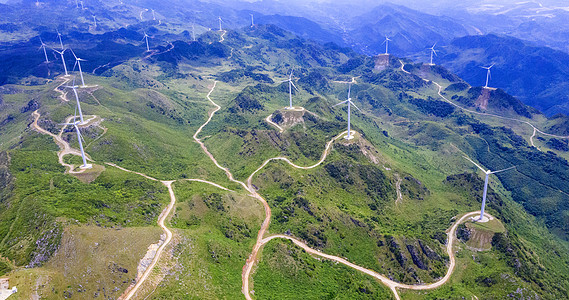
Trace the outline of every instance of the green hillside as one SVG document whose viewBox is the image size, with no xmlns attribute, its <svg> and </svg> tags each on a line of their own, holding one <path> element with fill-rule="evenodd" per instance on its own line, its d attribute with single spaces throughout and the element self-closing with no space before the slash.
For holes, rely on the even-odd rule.
<svg viewBox="0 0 569 300">
<path fill-rule="evenodd" d="M 78 148 L 75 133 L 58 125 L 74 113 L 74 104 L 59 87 L 65 78 L 30 81 L 36 77 L 21 78 L 17 83 L 1 86 L 0 181 L 5 186 L 0 193 L 0 269 L 20 291 L 12 297 L 25 300 L 37 295 L 47 298 L 118 298 L 137 277 L 135 269 L 150 245 L 159 241 L 161 212 L 173 204 L 163 223 L 173 232 L 161 255 L 132 299 L 239 299 L 242 295 L 243 273 L 252 265 L 248 293 L 252 299 L 395 299 L 397 294 L 402 299 L 525 298 L 561 299 L 569 296 L 569 203 L 567 185 L 569 167 L 562 121 L 540 115 L 500 90 L 473 89 L 445 68 L 415 65 L 391 56 L 367 57 L 339 47 L 307 41 L 270 24 L 228 32 L 208 31 L 194 43 L 181 35 L 141 56 L 135 56 L 97 75 L 86 74 L 87 88 L 78 89 L 84 114 L 100 117 L 82 128 L 87 152 L 98 172 L 74 175 L 58 162 L 58 145 L 44 132 L 34 129 L 34 110 L 40 115 L 37 125 Z M 491 176 L 487 210 L 495 218 L 485 226 L 467 221 L 457 229 L 458 239 L 447 253 L 447 232 L 463 215 L 480 210 L 483 184 L 482 173 L 462 156 L 466 155 L 493 171 L 514 165 L 517 169 Z M 424 285 L 444 279 L 451 262 L 457 261 L 449 280 L 439 288 L 420 291 L 397 287 L 396 294 L 379 280 L 342 263 L 308 252 L 286 238 L 295 238 L 318 253 L 331 255 L 382 275 L 397 284 Z M 352 82 L 351 97 L 360 110 L 352 109 L 352 129 L 356 131 L 355 139 L 345 140 L 342 135 L 348 123 L 346 106 L 331 107 L 347 98 L 348 82 Z M 294 110 L 284 109 L 289 100 L 287 79 L 292 69 L 297 90 L 293 90 Z M 69 253 L 105 253 L 90 257 L 88 266 Z M 78 155 L 65 155 L 64 162 L 79 166 Z M 253 249 L 261 244 L 259 257 L 250 257 Z M 119 236 L 121 243 L 109 240 Z M 270 241 L 261 240 L 279 234 Z"/>
</svg>

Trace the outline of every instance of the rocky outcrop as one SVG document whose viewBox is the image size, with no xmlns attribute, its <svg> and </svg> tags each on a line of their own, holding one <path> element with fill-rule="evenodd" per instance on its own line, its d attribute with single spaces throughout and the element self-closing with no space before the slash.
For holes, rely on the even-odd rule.
<svg viewBox="0 0 569 300">
<path fill-rule="evenodd" d="M 29 263 L 27 267 L 30 268 L 39 267 L 43 265 L 43 263 L 50 259 L 57 249 L 58 249 L 61 239 L 63 233 L 60 226 L 55 223 L 50 230 L 46 230 L 35 242 L 36 246 L 32 254 L 32 258 Z"/>
<path fill-rule="evenodd" d="M 424 241 L 419 240 L 419 245 L 421 248 L 423 252 L 427 257 L 428 258 L 432 260 L 441 261 L 442 259 L 440 255 L 438 254 L 431 248 L 423 242 Z"/>
<path fill-rule="evenodd" d="M 407 249 L 409 252 L 411 256 L 413 263 L 419 268 L 423 270 L 427 270 L 428 268 L 427 264 L 424 263 L 422 258 L 421 257 L 418 250 L 417 249 L 414 245 L 406 245 Z"/>
<path fill-rule="evenodd" d="M 394 237 L 388 237 L 387 243 L 388 242 L 389 249 L 394 255 L 396 259 L 402 268 L 405 268 L 407 259 L 403 254 L 401 251 L 401 247 L 397 243 Z"/>
<path fill-rule="evenodd" d="M 33 99 L 29 101 L 26 106 L 22 107 L 20 110 L 21 113 L 26 113 L 32 111 L 34 111 L 40 108 L 40 103 Z"/>
<path fill-rule="evenodd" d="M 460 224 L 458 227 L 456 232 L 457 238 L 464 242 L 468 241 L 470 239 L 471 235 L 471 230 L 467 228 L 464 224 Z"/>
</svg>

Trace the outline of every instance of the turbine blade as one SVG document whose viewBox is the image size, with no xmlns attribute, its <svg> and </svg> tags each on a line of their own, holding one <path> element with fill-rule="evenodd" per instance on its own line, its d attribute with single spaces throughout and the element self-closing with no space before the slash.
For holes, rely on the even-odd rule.
<svg viewBox="0 0 569 300">
<path fill-rule="evenodd" d="M 475 165 L 481 170 L 484 172 L 486 172 L 486 170 L 485 170 L 479 165 L 468 157 L 466 156 L 462 156 L 465 158 Z"/>
<path fill-rule="evenodd" d="M 80 131 L 78 126 L 76 124 L 75 126 L 79 136 L 85 145 L 87 144 L 83 136 Z"/>
<path fill-rule="evenodd" d="M 493 174 L 506 171 L 516 168 L 516 166 L 511 167 L 506 169 L 495 171 L 489 173 L 492 174 Z"/>
<path fill-rule="evenodd" d="M 352 102 L 350 97 L 349 104 L 350 104 L 354 106 L 357 110 L 363 113 L 353 102 L 353 100 Z"/>
<path fill-rule="evenodd" d="M 292 85 L 296 90 L 296 91 L 301 92 L 299 90 L 291 80 L 290 82 Z"/>
<path fill-rule="evenodd" d="M 344 101 L 343 101 L 332 106 L 333 107 L 341 105 L 346 103 L 350 100 L 346 100 Z"/>
</svg>

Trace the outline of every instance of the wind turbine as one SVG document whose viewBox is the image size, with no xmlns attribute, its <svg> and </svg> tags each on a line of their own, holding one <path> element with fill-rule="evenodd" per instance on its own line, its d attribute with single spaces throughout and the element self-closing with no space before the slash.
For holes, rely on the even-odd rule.
<svg viewBox="0 0 569 300">
<path fill-rule="evenodd" d="M 79 124 L 83 124 L 84 122 L 84 120 L 82 112 L 78 95 L 77 90 L 78 86 L 75 85 L 75 80 L 73 80 L 73 85 L 71 86 L 65 86 L 65 88 L 69 88 L 73 90 L 76 100 L 78 111 L 79 109 L 80 120 Z M 75 113 L 76 115 L 76 112 Z"/>
<path fill-rule="evenodd" d="M 145 31 L 144 34 L 143 40 L 146 40 L 147 51 L 149 52 L 149 48 L 148 37 L 149 37 Z"/>
<path fill-rule="evenodd" d="M 143 21 L 143 13 L 149 10 L 145 8 L 146 9 L 143 9 L 140 13 L 140 20 Z"/>
<path fill-rule="evenodd" d="M 493 63 L 491 66 L 487 67 L 480 67 L 487 70 L 487 74 L 485 88 L 488 88 L 489 79 L 491 78 L 491 73 L 490 69 L 495 65 Z"/>
<path fill-rule="evenodd" d="M 84 6 L 83 1 L 80 1 L 81 9 L 84 10 L 85 10 Z"/>
<path fill-rule="evenodd" d="M 94 24 L 94 28 L 98 27 L 97 26 L 96 16 L 94 14 L 93 16 Z"/>
<path fill-rule="evenodd" d="M 435 56 L 437 56 L 437 51 L 434 49 L 436 45 L 436 43 L 429 49 L 431 50 L 430 61 L 430 65 L 434 65 L 433 62 L 434 55 Z"/>
<path fill-rule="evenodd" d="M 193 23 L 192 26 L 192 37 L 193 41 L 196 41 L 195 31 L 195 27 Z"/>
<path fill-rule="evenodd" d="M 51 49 L 61 55 L 63 65 L 66 77 L 68 74 L 68 73 L 64 57 L 64 54 L 67 49 L 63 49 L 62 51 L 58 51 L 54 49 Z"/>
<path fill-rule="evenodd" d="M 251 18 L 251 27 L 254 27 L 254 18 L 253 14 L 250 14 Z"/>
<path fill-rule="evenodd" d="M 293 86 L 297 91 L 299 91 L 295 85 L 294 84 L 292 79 L 293 73 L 292 69 L 288 79 L 283 81 L 281 81 L 281 83 L 288 82 L 289 84 L 289 105 L 288 109 L 293 109 L 292 102 L 292 90 Z"/>
<path fill-rule="evenodd" d="M 153 18 L 153 20 L 156 20 L 155 11 L 154 9 L 151 9 Z"/>
<path fill-rule="evenodd" d="M 57 33 L 60 43 L 61 48 L 63 51 L 64 47 L 62 41 L 61 34 L 57 29 Z"/>
<path fill-rule="evenodd" d="M 72 123 L 68 123 L 58 124 L 61 125 L 74 126 L 74 127 L 76 131 L 79 144 L 83 162 L 83 164 L 80 168 L 84 169 L 88 169 L 92 167 L 90 164 L 87 164 L 86 158 L 83 146 L 83 138 L 80 132 L 78 125 L 81 123 L 76 121 L 76 112 L 75 114 Z"/>
<path fill-rule="evenodd" d="M 348 140 L 353 138 L 353 136 L 351 134 L 351 106 L 353 105 L 357 110 L 361 112 L 361 110 L 352 102 L 352 98 L 350 97 L 351 89 L 351 83 L 349 83 L 348 98 L 348 99 L 333 106 L 333 107 L 346 103 L 348 104 L 348 132 L 346 138 Z"/>
<path fill-rule="evenodd" d="M 386 36 L 385 35 L 385 39 L 383 43 L 381 43 L 386 45 L 386 48 L 385 55 L 389 54 L 388 53 L 388 49 L 389 41 L 391 41 L 391 39 L 390 39 Z"/>
<path fill-rule="evenodd" d="M 40 48 L 43 48 L 44 56 L 45 54 L 46 63 L 49 63 L 49 61 L 46 50 L 46 45 L 41 38 L 40 36 L 40 40 L 41 44 Z"/>
<path fill-rule="evenodd" d="M 488 183 L 489 175 L 509 170 L 517 167 L 514 166 L 509 168 L 496 171 L 486 170 L 469 158 L 465 156 L 463 157 L 465 158 L 475 165 L 481 170 L 485 173 L 485 180 L 483 193 L 483 197 L 480 216 L 478 220 L 479 221 L 483 220 L 484 213 L 486 202 Z"/>
<path fill-rule="evenodd" d="M 81 66 L 81 61 L 87 61 L 83 59 L 77 57 L 73 50 L 71 48 L 71 51 L 76 61 L 75 64 L 76 65 L 78 66 L 82 83 L 82 87 L 86 87 L 84 80 L 84 79 Z M 81 121 L 83 121 L 82 119 Z"/>
<path fill-rule="evenodd" d="M 218 17 L 219 23 L 219 31 L 223 31 L 222 28 L 222 22 L 223 22 L 221 17 L 220 16 Z"/>
</svg>

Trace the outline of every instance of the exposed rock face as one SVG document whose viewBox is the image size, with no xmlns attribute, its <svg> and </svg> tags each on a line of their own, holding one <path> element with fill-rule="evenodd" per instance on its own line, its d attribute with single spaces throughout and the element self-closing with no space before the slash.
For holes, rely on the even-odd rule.
<svg viewBox="0 0 569 300">
<path fill-rule="evenodd" d="M 10 162 L 10 158 L 7 152 L 0 152 L 0 186 L 3 187 L 0 191 L 0 203 L 2 203 L 10 194 L 13 188 L 13 177 L 9 170 Z"/>
<path fill-rule="evenodd" d="M 33 99 L 29 101 L 26 106 L 22 107 L 20 110 L 21 113 L 25 113 L 27 112 L 34 111 L 40 108 L 40 103 Z"/>
<path fill-rule="evenodd" d="M 427 270 L 428 268 L 428 266 L 424 263 L 417 250 L 417 248 L 413 245 L 407 245 L 406 247 L 409 252 L 414 263 L 417 267 L 423 270 Z"/>
<path fill-rule="evenodd" d="M 29 263 L 27 267 L 32 268 L 42 266 L 43 263 L 51 258 L 59 246 L 61 240 L 62 232 L 61 228 L 56 224 L 54 224 L 51 230 L 45 231 L 35 243 L 36 247 L 32 254 L 32 258 Z"/>
<path fill-rule="evenodd" d="M 386 69 L 390 64 L 390 60 L 389 62 L 390 56 L 388 55 L 379 55 L 375 57 L 375 61 L 374 70 L 378 71 L 382 71 Z"/>
<path fill-rule="evenodd" d="M 388 243 L 390 251 L 394 254 L 396 259 L 399 263 L 402 268 L 405 268 L 406 262 L 407 260 L 401 251 L 401 249 L 393 237 L 389 237 L 388 239 Z"/>
<path fill-rule="evenodd" d="M 469 240 L 471 236 L 471 230 L 467 228 L 464 224 L 462 224 L 458 226 L 456 234 L 459 239 L 465 242 Z"/>
<path fill-rule="evenodd" d="M 420 240 L 419 241 L 419 245 L 421 248 L 423 252 L 429 259 L 434 260 L 441 261 L 442 259 L 439 254 L 438 254 L 431 248 Z"/>
<path fill-rule="evenodd" d="M 488 108 L 488 104 L 490 97 L 490 90 L 486 89 L 483 89 L 481 94 L 478 98 L 475 103 L 475 106 L 484 110 L 485 110 Z"/>
</svg>

